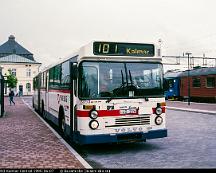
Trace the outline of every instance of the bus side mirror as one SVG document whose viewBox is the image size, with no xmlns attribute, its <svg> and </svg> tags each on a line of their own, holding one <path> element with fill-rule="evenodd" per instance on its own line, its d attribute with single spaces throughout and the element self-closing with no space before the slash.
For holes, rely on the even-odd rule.
<svg viewBox="0 0 216 173">
<path fill-rule="evenodd" d="M 73 63 L 71 63 L 71 74 L 72 80 L 76 80 L 78 76 L 78 69 L 77 64 Z"/>
</svg>

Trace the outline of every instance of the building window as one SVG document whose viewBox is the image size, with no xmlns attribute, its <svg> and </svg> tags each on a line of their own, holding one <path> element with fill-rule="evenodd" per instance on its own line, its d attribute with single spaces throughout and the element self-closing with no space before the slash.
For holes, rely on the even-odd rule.
<svg viewBox="0 0 216 173">
<path fill-rule="evenodd" d="M 193 78 L 193 83 L 192 84 L 194 88 L 199 88 L 201 85 L 200 78 Z"/>
<path fill-rule="evenodd" d="M 26 69 L 26 75 L 27 77 L 31 77 L 31 69 Z"/>
<path fill-rule="evenodd" d="M 206 80 L 206 87 L 209 88 L 214 88 L 215 86 L 215 77 L 207 77 Z"/>
<path fill-rule="evenodd" d="M 31 84 L 30 83 L 26 83 L 26 88 L 27 92 L 31 92 Z"/>
<path fill-rule="evenodd" d="M 16 76 L 16 69 L 11 69 L 11 74 L 15 76 Z"/>
</svg>

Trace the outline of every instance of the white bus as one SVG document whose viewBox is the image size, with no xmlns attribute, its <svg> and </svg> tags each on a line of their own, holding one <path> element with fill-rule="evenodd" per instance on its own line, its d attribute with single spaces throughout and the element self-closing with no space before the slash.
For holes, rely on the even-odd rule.
<svg viewBox="0 0 216 173">
<path fill-rule="evenodd" d="M 34 79 L 34 86 L 33 105 L 36 110 L 40 112 L 42 116 L 56 124 L 63 133 L 76 143 L 81 144 L 108 143 L 134 142 L 143 141 L 147 139 L 167 137 L 167 130 L 165 120 L 165 109 L 166 107 L 163 88 L 163 71 L 162 60 L 159 47 L 154 44 L 126 43 L 116 42 L 94 41 L 87 45 L 82 47 L 70 57 L 43 70 Z"/>
</svg>

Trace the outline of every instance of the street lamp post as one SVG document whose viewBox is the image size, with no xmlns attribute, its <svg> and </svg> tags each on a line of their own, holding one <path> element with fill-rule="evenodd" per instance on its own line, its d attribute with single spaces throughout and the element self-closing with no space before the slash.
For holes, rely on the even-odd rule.
<svg viewBox="0 0 216 173">
<path fill-rule="evenodd" d="M 190 105 L 190 60 L 189 56 L 193 53 L 186 52 L 188 53 L 184 53 L 188 56 L 188 105 Z"/>
</svg>

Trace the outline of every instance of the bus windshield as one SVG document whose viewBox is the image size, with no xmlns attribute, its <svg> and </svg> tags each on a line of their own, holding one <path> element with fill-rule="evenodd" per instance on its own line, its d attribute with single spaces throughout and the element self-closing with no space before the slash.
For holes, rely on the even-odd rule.
<svg viewBox="0 0 216 173">
<path fill-rule="evenodd" d="M 85 61 L 80 64 L 79 69 L 79 84 L 78 82 L 79 87 L 78 94 L 80 98 L 86 99 L 109 98 L 121 98 L 126 97 L 135 98 L 139 97 L 140 98 L 149 97 L 153 96 L 154 97 L 163 95 L 163 75 L 162 77 L 163 69 L 162 64 L 158 63 L 142 62 L 89 62 Z"/>
</svg>

